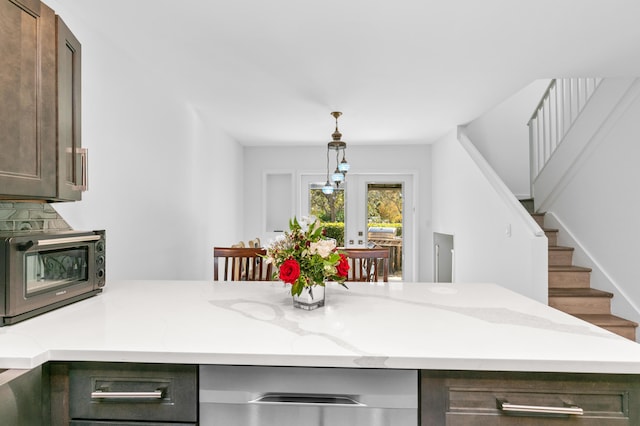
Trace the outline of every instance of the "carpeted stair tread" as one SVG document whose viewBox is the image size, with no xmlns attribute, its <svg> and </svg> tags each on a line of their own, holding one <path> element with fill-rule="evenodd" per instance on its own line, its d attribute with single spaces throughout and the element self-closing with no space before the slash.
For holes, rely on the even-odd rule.
<svg viewBox="0 0 640 426">
<path fill-rule="evenodd" d="M 637 327 L 638 325 L 636 322 L 621 318 L 614 315 L 606 314 L 573 314 L 573 316 L 577 317 L 583 320 L 602 327 L 624 326 Z"/>
<path fill-rule="evenodd" d="M 548 293 L 548 297 L 605 297 L 612 298 L 613 294 L 609 292 L 604 291 L 591 288 L 549 288 Z"/>
</svg>

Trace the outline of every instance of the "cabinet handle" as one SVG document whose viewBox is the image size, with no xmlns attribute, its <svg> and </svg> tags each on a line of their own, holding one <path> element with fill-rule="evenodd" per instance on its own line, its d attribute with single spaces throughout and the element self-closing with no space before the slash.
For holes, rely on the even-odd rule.
<svg viewBox="0 0 640 426">
<path fill-rule="evenodd" d="M 73 189 L 83 191 L 83 192 L 88 190 L 88 148 L 76 148 L 76 154 L 79 154 L 81 159 L 81 181 L 80 185 L 73 185 Z"/>
<path fill-rule="evenodd" d="M 499 409 L 505 412 L 516 413 L 526 413 L 549 414 L 576 415 L 584 415 L 584 410 L 577 406 L 556 407 L 552 406 L 542 406 L 528 405 L 512 404 L 505 400 L 497 400 L 497 405 Z"/>
<path fill-rule="evenodd" d="M 158 390 L 146 392 L 114 392 L 98 390 L 91 393 L 91 399 L 162 399 L 163 395 L 163 390 L 159 388 Z"/>
</svg>

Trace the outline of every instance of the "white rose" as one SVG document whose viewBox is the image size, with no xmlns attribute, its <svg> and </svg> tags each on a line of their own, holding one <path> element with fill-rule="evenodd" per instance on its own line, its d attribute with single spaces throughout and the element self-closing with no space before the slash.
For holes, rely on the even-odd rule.
<svg viewBox="0 0 640 426">
<path fill-rule="evenodd" d="M 332 253 L 336 247 L 335 242 L 331 240 L 319 240 L 321 241 L 311 243 L 309 249 L 312 254 L 317 254 L 324 258 L 328 257 Z"/>
<path fill-rule="evenodd" d="M 309 229 L 310 225 L 315 225 L 318 221 L 316 217 L 312 215 L 308 216 L 303 216 L 298 222 L 300 226 L 303 233 L 306 233 Z M 315 227 L 311 229 L 315 229 Z"/>
</svg>

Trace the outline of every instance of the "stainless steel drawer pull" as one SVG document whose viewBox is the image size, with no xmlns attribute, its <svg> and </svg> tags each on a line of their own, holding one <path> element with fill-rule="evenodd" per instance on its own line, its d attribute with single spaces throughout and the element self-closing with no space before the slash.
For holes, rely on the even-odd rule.
<svg viewBox="0 0 640 426">
<path fill-rule="evenodd" d="M 163 390 L 158 388 L 158 390 L 145 392 L 114 392 L 98 390 L 91 393 L 91 398 L 94 399 L 163 399 Z"/>
<path fill-rule="evenodd" d="M 366 405 L 348 396 L 340 395 L 314 394 L 298 394 L 276 393 L 267 393 L 253 400 L 249 401 L 249 403 L 265 404 L 295 404 L 318 405 L 349 406 L 366 406 Z"/>
<path fill-rule="evenodd" d="M 550 406 L 542 406 L 528 405 L 512 404 L 504 400 L 498 400 L 497 403 L 499 409 L 506 412 L 515 413 L 526 413 L 549 414 L 576 415 L 583 415 L 584 411 L 582 408 L 575 406 L 558 407 Z"/>
</svg>

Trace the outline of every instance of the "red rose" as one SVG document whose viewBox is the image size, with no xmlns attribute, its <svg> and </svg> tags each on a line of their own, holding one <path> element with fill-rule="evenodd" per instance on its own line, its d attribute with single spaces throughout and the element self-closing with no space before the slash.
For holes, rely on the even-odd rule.
<svg viewBox="0 0 640 426">
<path fill-rule="evenodd" d="M 279 278 L 283 281 L 287 283 L 292 284 L 297 280 L 300 275 L 300 267 L 298 263 L 295 259 L 286 259 L 280 267 L 279 272 Z"/>
<path fill-rule="evenodd" d="M 341 253 L 340 256 L 340 261 L 336 268 L 337 270 L 337 274 L 342 277 L 347 277 L 349 269 L 350 269 L 349 263 L 346 255 Z"/>
</svg>

